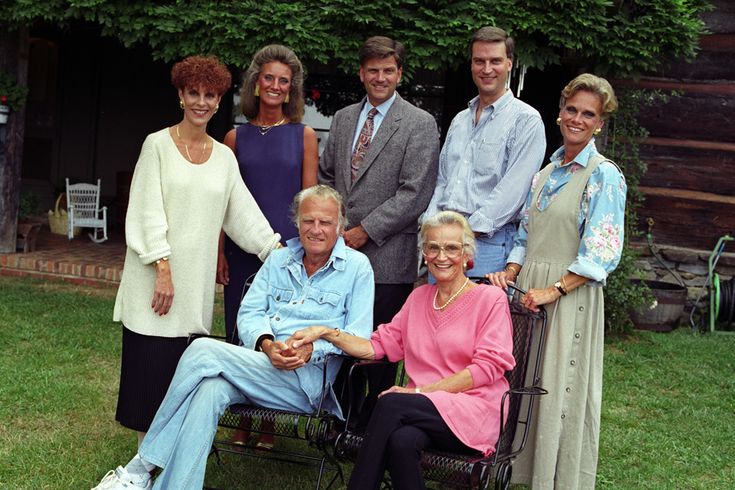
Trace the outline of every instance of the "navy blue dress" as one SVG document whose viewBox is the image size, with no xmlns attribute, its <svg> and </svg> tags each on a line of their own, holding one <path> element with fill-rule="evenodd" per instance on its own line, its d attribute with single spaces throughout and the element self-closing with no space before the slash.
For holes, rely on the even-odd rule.
<svg viewBox="0 0 735 490">
<path fill-rule="evenodd" d="M 236 129 L 236 155 L 243 180 L 274 231 L 281 234 L 282 242 L 299 235 L 290 215 L 290 207 L 294 197 L 302 188 L 302 165 L 304 153 L 304 125 L 300 123 L 291 123 L 271 128 L 264 136 L 258 127 L 248 123 L 240 126 Z M 225 253 L 229 267 L 229 285 L 224 287 L 225 309 L 225 325 L 228 340 L 237 344 L 236 320 L 244 285 L 247 278 L 258 271 L 262 263 L 257 256 L 244 252 L 226 235 L 225 240 Z"/>
</svg>

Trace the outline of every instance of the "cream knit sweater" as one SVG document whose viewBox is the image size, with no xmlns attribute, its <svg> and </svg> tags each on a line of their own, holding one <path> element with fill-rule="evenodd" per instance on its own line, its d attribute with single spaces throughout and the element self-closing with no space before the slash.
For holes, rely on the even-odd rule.
<svg viewBox="0 0 735 490">
<path fill-rule="evenodd" d="M 219 234 L 222 229 L 242 248 L 264 260 L 280 239 L 272 230 L 241 178 L 235 157 L 230 149 L 214 141 L 211 157 L 205 163 L 197 165 L 188 162 L 179 152 L 167 128 L 150 135 L 145 140 L 133 175 L 126 221 L 126 235 L 127 249 L 123 273 L 116 300 L 113 319 L 121 322 L 129 329 L 140 334 L 167 337 L 182 337 L 192 333 L 208 333 L 211 328 Z M 163 257 L 168 257 L 174 286 L 173 305 L 165 316 L 156 315 L 151 307 L 156 275 L 153 263 Z"/>
</svg>

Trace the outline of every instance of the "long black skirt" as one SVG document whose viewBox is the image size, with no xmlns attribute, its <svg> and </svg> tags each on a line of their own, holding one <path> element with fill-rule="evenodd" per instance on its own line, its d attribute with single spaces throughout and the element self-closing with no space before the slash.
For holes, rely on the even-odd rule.
<svg viewBox="0 0 735 490">
<path fill-rule="evenodd" d="M 118 401 L 115 419 L 124 426 L 137 431 L 147 432 L 156 413 L 166 393 L 177 366 L 179 360 L 187 346 L 187 337 L 161 337 L 138 334 L 123 326 L 121 368 Z"/>
</svg>

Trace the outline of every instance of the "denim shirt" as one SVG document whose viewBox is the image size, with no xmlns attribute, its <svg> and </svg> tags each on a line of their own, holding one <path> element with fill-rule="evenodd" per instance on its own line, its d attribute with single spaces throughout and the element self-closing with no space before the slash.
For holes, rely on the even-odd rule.
<svg viewBox="0 0 735 490">
<path fill-rule="evenodd" d="M 568 267 L 569 271 L 592 280 L 588 284 L 592 286 L 604 286 L 607 276 L 618 266 L 623 248 L 625 210 L 627 187 L 624 176 L 612 162 L 606 161 L 598 165 L 589 178 L 581 200 L 578 218 L 579 231 L 581 239 L 576 260 Z M 551 157 L 550 165 L 554 167 L 539 194 L 538 203 L 531 203 L 533 194 L 538 184 L 539 173 L 535 174 L 522 214 L 522 218 L 508 262 L 524 264 L 528 234 L 528 218 L 530 206 L 535 205 L 542 211 L 547 208 L 576 172 L 586 167 L 590 158 L 597 153 L 593 138 L 581 152 L 569 164 L 562 166 L 564 159 L 564 147 L 559 148 Z"/>
<path fill-rule="evenodd" d="M 276 340 L 285 341 L 296 331 L 310 326 L 319 325 L 340 329 L 353 335 L 369 339 L 373 327 L 374 276 L 368 258 L 363 254 L 346 246 L 342 237 L 339 237 L 326 264 L 309 277 L 303 265 L 304 250 L 298 237 L 288 240 L 286 247 L 273 251 L 260 269 L 242 302 L 237 317 L 237 326 L 240 339 L 245 347 L 253 349 L 259 337 L 268 334 L 273 335 Z M 342 353 L 332 343 L 319 339 L 313 345 L 313 351 L 310 361 L 305 366 L 296 370 L 303 388 L 310 397 L 319 393 L 322 377 L 321 367 L 328 353 Z M 338 369 L 338 363 L 329 363 L 328 382 L 333 382 Z"/>
<path fill-rule="evenodd" d="M 441 210 L 454 210 L 467 218 L 473 231 L 492 235 L 505 224 L 518 221 L 520 212 L 533 176 L 542 163 L 546 146 L 544 126 L 538 111 L 516 98 L 509 90 L 494 103 L 483 108 L 479 122 L 475 125 L 475 116 L 480 97 L 472 98 L 468 108 L 457 114 L 451 124 L 440 157 L 438 180 L 432 199 L 423 217 L 429 218 Z"/>
</svg>

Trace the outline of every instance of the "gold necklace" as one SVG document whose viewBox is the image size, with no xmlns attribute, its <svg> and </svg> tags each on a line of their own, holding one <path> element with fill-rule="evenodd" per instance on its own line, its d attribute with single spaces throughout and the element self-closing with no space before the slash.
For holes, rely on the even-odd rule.
<svg viewBox="0 0 735 490">
<path fill-rule="evenodd" d="M 195 163 L 190 153 L 188 146 L 185 141 L 181 138 L 179 129 L 179 125 L 175 125 L 176 133 L 179 140 L 185 147 L 185 149 L 188 159 L 191 163 Z M 203 160 L 206 153 L 208 139 L 205 134 L 205 139 L 200 158 Z"/>
<path fill-rule="evenodd" d="M 437 301 L 439 290 L 438 285 L 436 290 L 433 302 L 433 309 L 439 311 L 443 311 L 450 303 L 456 299 L 459 294 L 463 291 L 470 281 L 469 277 L 467 277 L 463 285 L 441 306 L 437 306 Z"/>
<path fill-rule="evenodd" d="M 271 125 L 262 125 L 258 123 L 253 122 L 258 128 L 261 135 L 264 136 L 274 127 L 279 126 L 285 123 L 286 119 L 287 118 L 283 117 L 280 120 L 275 123 Z"/>
</svg>

